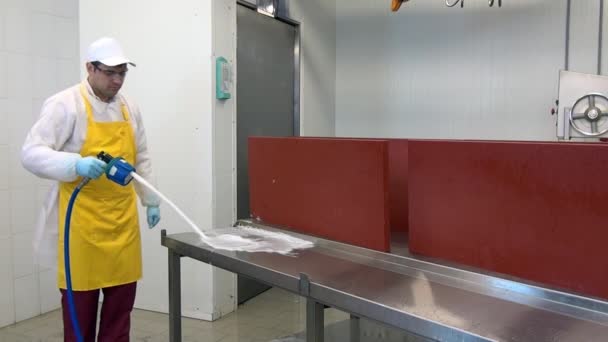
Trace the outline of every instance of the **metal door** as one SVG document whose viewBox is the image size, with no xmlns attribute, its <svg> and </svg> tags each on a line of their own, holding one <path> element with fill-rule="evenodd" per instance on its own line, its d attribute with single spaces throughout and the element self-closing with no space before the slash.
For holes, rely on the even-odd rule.
<svg viewBox="0 0 608 342">
<path fill-rule="evenodd" d="M 237 9 L 237 214 L 238 218 L 250 218 L 247 140 L 249 136 L 298 136 L 296 102 L 297 59 L 295 54 L 297 29 L 292 25 L 259 13 L 240 4 Z M 238 283 L 238 300 L 240 304 L 269 288 L 267 286 L 239 276 Z"/>
</svg>

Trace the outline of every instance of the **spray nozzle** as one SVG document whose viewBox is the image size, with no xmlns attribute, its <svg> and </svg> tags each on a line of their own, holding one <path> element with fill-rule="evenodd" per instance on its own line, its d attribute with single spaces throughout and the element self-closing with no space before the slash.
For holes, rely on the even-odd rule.
<svg viewBox="0 0 608 342">
<path fill-rule="evenodd" d="M 109 163 L 115 158 L 110 155 L 111 154 L 106 153 L 103 151 L 101 151 L 97 156 L 97 158 L 105 162 L 105 163 Z"/>
<path fill-rule="evenodd" d="M 135 172 L 135 168 L 130 164 L 122 157 L 114 157 L 107 153 L 101 151 L 96 157 L 108 164 L 106 168 L 106 174 L 107 178 L 111 180 L 120 185 L 125 186 L 133 179 L 132 172 Z"/>
</svg>

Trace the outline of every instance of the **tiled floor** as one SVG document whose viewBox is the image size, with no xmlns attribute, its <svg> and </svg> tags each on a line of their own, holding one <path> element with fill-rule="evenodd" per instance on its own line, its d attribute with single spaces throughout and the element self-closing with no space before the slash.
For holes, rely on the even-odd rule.
<svg viewBox="0 0 608 342">
<path fill-rule="evenodd" d="M 300 297 L 279 289 L 273 288 L 239 307 L 237 311 L 226 316 L 215 322 L 208 322 L 190 319 L 182 319 L 183 342 L 203 341 L 208 342 L 254 342 L 269 341 L 300 332 L 304 329 L 305 315 L 305 302 Z M 0 329 L 0 342 L 58 342 L 63 341 L 61 315 L 59 311 L 54 311 L 44 315 Z M 131 341 L 160 342 L 168 342 L 168 319 L 167 315 L 141 310 L 135 310 L 132 317 Z M 332 309 L 326 309 L 325 314 L 325 320 L 326 324 L 348 319 L 348 314 Z"/>
</svg>

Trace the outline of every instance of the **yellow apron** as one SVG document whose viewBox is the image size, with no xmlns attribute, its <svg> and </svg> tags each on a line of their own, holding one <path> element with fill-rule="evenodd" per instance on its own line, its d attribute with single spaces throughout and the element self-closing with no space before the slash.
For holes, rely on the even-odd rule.
<svg viewBox="0 0 608 342">
<path fill-rule="evenodd" d="M 72 286 L 74 291 L 82 291 L 103 288 L 135 282 L 142 277 L 141 245 L 136 196 L 132 183 L 124 187 L 109 180 L 104 175 L 98 179 L 90 181 L 80 192 L 75 201 L 70 224 L 70 255 Z M 81 93 L 85 106 L 87 117 L 87 131 L 85 140 L 80 152 L 82 156 L 96 156 L 102 150 L 116 157 L 122 157 L 134 166 L 136 155 L 136 147 L 133 129 L 129 120 L 129 114 L 124 103 L 120 107 L 125 121 L 111 122 L 95 122 L 91 105 L 88 99 L 84 86 L 81 86 Z M 64 262 L 64 233 L 65 215 L 71 194 L 81 179 L 68 183 L 60 183 L 59 191 L 58 287 L 66 289 Z"/>
</svg>

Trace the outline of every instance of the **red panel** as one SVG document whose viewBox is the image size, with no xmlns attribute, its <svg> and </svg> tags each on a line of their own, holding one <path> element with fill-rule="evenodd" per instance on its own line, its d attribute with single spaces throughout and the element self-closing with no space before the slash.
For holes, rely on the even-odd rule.
<svg viewBox="0 0 608 342">
<path fill-rule="evenodd" d="M 608 146 L 601 144 L 409 141 L 410 250 L 414 253 L 450 260 L 555 286 L 598 297 L 608 298 L 608 152 Z"/>
<path fill-rule="evenodd" d="M 300 232 L 377 250 L 388 251 L 390 247 L 390 240 L 388 202 L 388 150 L 387 141 L 335 139 L 291 138 L 266 138 L 256 137 L 249 140 L 250 209 L 253 217 L 268 223 L 289 227 Z"/>
<path fill-rule="evenodd" d="M 391 231 L 400 232 L 408 232 L 408 140 L 402 139 L 388 139 L 389 175 L 389 206 Z"/>
<path fill-rule="evenodd" d="M 404 139 L 385 139 L 388 143 L 389 193 L 389 202 L 390 230 L 396 232 L 402 232 L 407 233 L 408 229 L 408 181 L 407 177 L 408 169 L 408 140 Z M 383 139 L 362 138 L 324 137 L 315 137 L 312 139 L 319 139 L 356 140 L 385 140 Z M 299 137 L 302 138 L 312 138 L 310 137 Z"/>
</svg>

